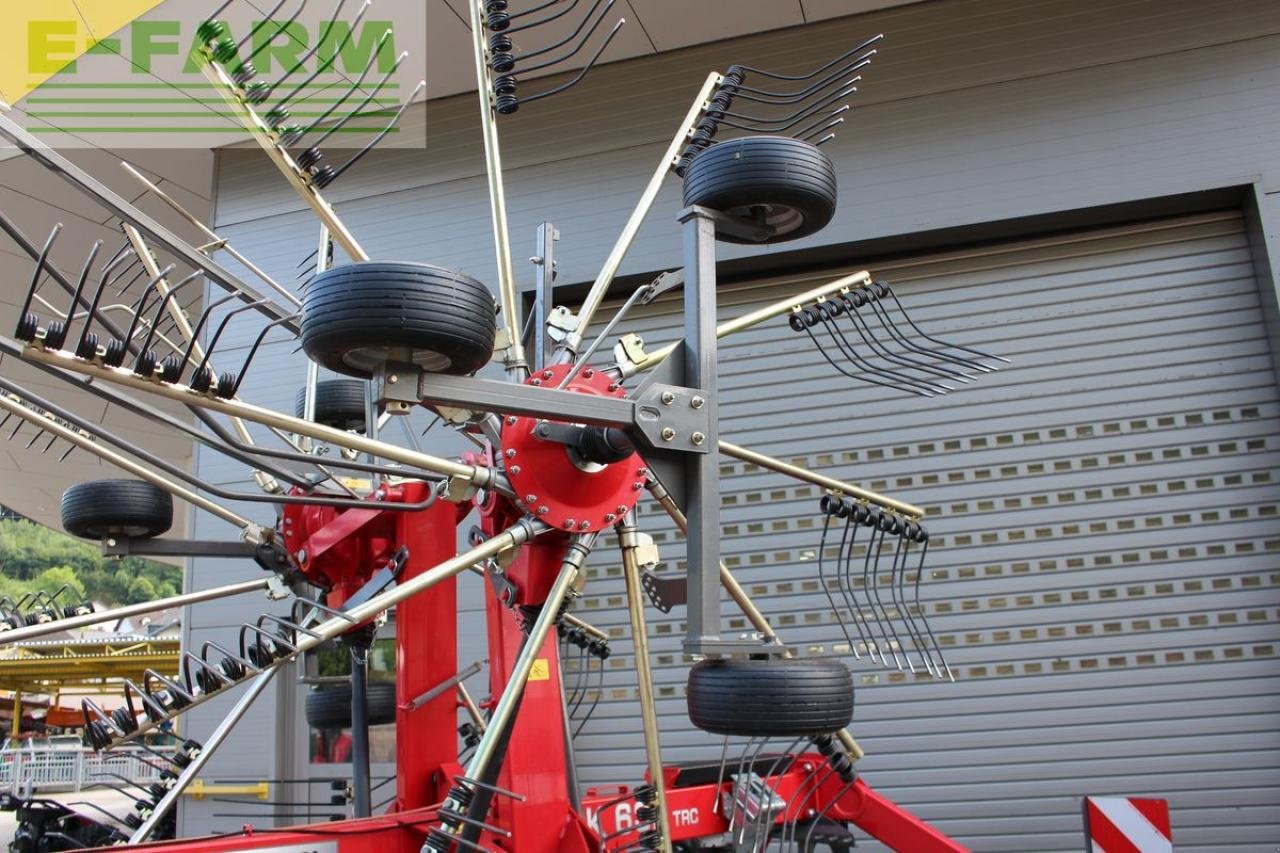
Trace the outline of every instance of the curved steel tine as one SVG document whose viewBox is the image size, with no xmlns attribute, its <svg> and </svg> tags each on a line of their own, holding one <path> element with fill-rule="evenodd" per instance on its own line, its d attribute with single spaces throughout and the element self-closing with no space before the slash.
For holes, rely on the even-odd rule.
<svg viewBox="0 0 1280 853">
<path fill-rule="evenodd" d="M 890 530 L 886 530 L 881 543 L 890 534 L 894 534 L 889 575 L 889 584 L 890 604 L 893 608 L 892 615 L 888 608 L 884 608 L 886 621 L 893 640 L 902 652 L 902 656 L 912 674 L 916 674 L 916 669 L 897 629 L 899 624 L 906 626 L 905 614 L 899 607 L 896 593 L 900 558 L 902 553 L 901 519 L 890 518 Z M 893 531 L 893 526 L 900 526 L 897 533 Z M 913 646 L 915 640 L 914 635 L 911 636 Z"/>
<path fill-rule="evenodd" d="M 198 375 L 208 364 L 209 359 L 229 321 L 235 316 L 268 303 L 270 299 L 263 299 L 231 309 L 222 319 L 216 331 L 205 348 L 203 356 L 192 375 Z M 216 308 L 237 297 L 238 293 L 230 293 L 209 305 L 202 314 L 192 332 L 191 338 L 182 360 L 180 371 L 185 369 L 198 343 L 200 334 L 208 318 Z"/>
<path fill-rule="evenodd" d="M 919 367 L 913 362 L 894 355 L 875 335 L 870 326 L 857 310 L 855 305 L 854 309 L 844 311 L 863 341 L 872 352 L 874 357 L 879 357 L 888 363 L 908 368 Z M 902 381 L 927 389 L 934 394 L 944 394 L 955 389 L 943 383 L 919 379 L 887 367 L 873 369 Z M 844 343 L 853 349 L 836 321 L 832 320 L 830 326 Z"/>
<path fill-rule="evenodd" d="M 291 613 L 297 622 L 302 623 L 304 619 L 315 618 L 315 612 L 323 613 L 333 617 L 340 618 L 352 624 L 356 624 L 356 620 L 347 612 L 330 607 L 318 601 L 303 599 L 296 599 L 291 609 Z M 296 615 L 298 607 L 309 608 L 311 612 L 306 613 L 301 616 Z"/>
<path fill-rule="evenodd" d="M 124 261 L 132 250 L 132 246 L 126 245 L 104 267 L 97 287 L 88 307 L 83 328 L 76 347 L 77 355 L 83 349 L 96 316 L 102 295 L 106 288 L 109 275 L 118 264 Z"/>
<path fill-rule="evenodd" d="M 735 97 L 762 104 L 783 105 L 798 103 L 816 94 L 851 72 L 859 70 L 871 64 L 872 58 L 878 51 L 871 50 L 851 63 L 832 72 L 821 80 L 803 89 L 793 93 L 774 93 L 739 84 L 731 88 Z"/>
<path fill-rule="evenodd" d="M 739 777 L 743 775 L 747 776 L 749 786 L 750 778 L 754 773 L 754 769 L 761 753 L 768 742 L 768 737 L 760 738 L 759 744 L 747 762 L 745 771 L 740 770 Z M 737 843 L 740 849 L 745 836 L 748 825 L 747 819 L 749 816 L 744 812 L 744 820 L 738 834 Z"/>
<path fill-rule="evenodd" d="M 126 678 L 123 682 L 123 688 L 127 697 L 131 691 L 136 694 L 144 712 L 152 722 L 159 722 L 168 714 L 168 710 L 132 680 Z"/>
<path fill-rule="evenodd" d="M 242 657 L 249 658 L 248 650 L 250 646 L 246 642 L 247 636 L 251 633 L 257 638 L 254 642 L 265 649 L 274 659 L 280 656 L 277 653 L 280 648 L 286 648 L 289 653 L 297 652 L 297 648 L 295 644 L 285 641 L 277 635 L 267 632 L 259 626 L 249 623 L 242 623 L 239 634 L 239 645 Z M 270 648 L 263 644 L 264 640 L 271 644 Z"/>
<path fill-rule="evenodd" d="M 788 81 L 802 81 L 810 79 L 824 72 L 858 52 L 878 42 L 884 38 L 884 34 L 877 34 L 809 73 L 796 76 L 784 75 L 749 66 L 737 66 L 740 70 L 753 73 L 773 79 Z"/>
<path fill-rule="evenodd" d="M 875 627 L 868 623 L 867 630 L 880 654 L 880 663 L 888 667 L 888 657 L 885 653 L 885 649 L 880 646 L 881 639 L 887 641 L 881 628 L 878 639 L 875 628 L 879 627 L 879 616 L 876 611 L 869 587 L 871 580 L 869 576 L 870 570 L 871 556 L 877 541 L 878 530 L 873 527 L 865 552 L 862 578 L 864 591 L 867 601 L 867 606 L 875 623 Z M 850 555 L 850 568 L 852 568 L 852 549 Z"/>
<path fill-rule="evenodd" d="M 722 750 L 717 777 L 716 790 L 712 807 L 712 814 L 718 814 L 721 806 L 724 780 L 724 772 L 729 741 L 729 736 L 725 735 L 723 739 Z"/>
<path fill-rule="evenodd" d="M 210 649 L 224 655 L 224 659 L 230 659 L 243 666 L 250 674 L 259 672 L 263 669 L 255 665 L 232 652 L 216 641 L 208 640 L 202 644 L 200 652 L 201 659 L 208 663 L 207 653 Z M 232 682 L 240 680 L 235 678 Z"/>
<path fill-rule="evenodd" d="M 752 116 L 716 109 L 708 110 L 708 115 L 715 120 L 728 126 L 744 130 L 771 133 L 782 133 L 839 101 L 843 98 L 858 91 L 857 86 L 852 84 L 861 78 L 854 78 L 845 82 L 842 88 L 788 115 L 775 118 Z M 756 122 L 753 126 L 740 122 Z M 771 125 L 781 125 L 776 128 Z"/>
<path fill-rule="evenodd" d="M 559 12 L 539 21 L 532 21 L 516 27 L 509 27 L 504 33 L 513 34 L 535 28 L 558 19 L 570 13 L 578 4 L 581 0 L 571 0 L 568 6 Z M 512 21 L 538 12 L 565 0 L 548 0 L 550 1 L 521 12 L 509 15 L 507 20 Z"/>
<path fill-rule="evenodd" d="M 115 286 L 117 282 L 121 279 L 137 266 L 137 271 L 131 279 L 123 285 L 116 288 L 115 293 L 117 298 L 121 297 L 139 279 L 146 274 L 145 266 L 142 265 L 141 260 L 135 253 L 133 260 L 123 269 L 109 282 L 109 286 Z"/>
<path fill-rule="evenodd" d="M 24 448 L 25 449 L 30 449 L 35 442 L 45 435 L 45 430 L 37 428 L 35 435 L 28 441 Z"/>
<path fill-rule="evenodd" d="M 288 104 L 300 91 L 311 83 L 324 71 L 331 68 L 359 25 L 362 17 L 373 1 L 366 0 L 352 22 L 348 31 L 329 59 L 318 63 L 315 71 L 289 93 L 278 100 L 275 106 L 282 107 Z M 338 0 L 336 7 L 328 20 L 328 25 L 318 37 L 315 44 L 289 69 L 267 88 L 267 97 L 274 93 L 275 89 L 317 54 L 321 46 L 325 43 L 336 24 L 346 0 Z"/>
<path fill-rule="evenodd" d="M 791 845 L 796 844 L 798 831 L 797 820 L 807 812 L 806 805 L 811 799 L 815 799 L 822 786 L 835 772 L 834 768 L 825 761 L 822 766 L 814 770 L 797 788 L 793 794 L 790 802 L 796 803 L 796 813 L 790 824 L 791 841 L 787 841 L 785 831 L 782 841 L 782 851 L 787 851 Z"/>
<path fill-rule="evenodd" d="M 915 580 L 914 589 L 914 604 L 924 626 L 934 650 L 938 656 L 939 670 L 945 672 L 948 679 L 954 683 L 955 677 L 946 661 L 945 657 L 933 631 L 926 613 L 920 602 L 920 583 L 923 572 L 924 563 L 928 548 L 929 540 L 925 534 Z"/>
<path fill-rule="evenodd" d="M 562 93 L 575 86 L 585 78 L 600 58 L 618 32 L 626 22 L 626 18 L 620 18 L 593 56 L 574 78 L 561 85 L 537 94 L 519 99 L 521 104 L 525 104 Z"/>
<path fill-rule="evenodd" d="M 76 286 L 71 297 L 70 304 L 64 320 L 64 327 L 69 329 L 77 305 L 81 302 L 83 290 L 90 270 L 103 244 L 103 240 L 97 240 L 93 245 L 78 277 Z"/>
<path fill-rule="evenodd" d="M 916 359 L 911 356 L 910 352 L 913 348 L 904 343 L 909 352 L 895 354 L 890 347 L 879 339 L 870 324 L 858 309 L 863 307 L 852 297 L 853 312 L 877 347 L 880 356 L 886 360 L 904 367 L 916 369 L 924 373 L 946 379 L 953 379 L 966 383 L 972 381 L 972 377 L 949 368 Z M 865 305 L 870 307 L 881 328 L 889 334 L 892 341 L 903 342 L 895 326 L 882 312 L 870 294 L 861 294 L 861 288 L 854 288 L 851 293 L 862 296 Z M 931 384 L 949 391 L 954 390 L 953 386 L 939 382 Z M 877 348 L 869 340 L 868 345 Z"/>
<path fill-rule="evenodd" d="M 934 397 L 934 394 L 911 387 L 905 387 L 862 373 L 853 373 L 835 361 L 815 336 L 807 324 L 801 323 L 803 329 L 825 360 L 840 373 L 854 379 L 900 391 L 904 391 L 926 397 Z M 829 327 L 827 332 L 831 334 Z"/>
<path fill-rule="evenodd" d="M 578 736 L 592 717 L 599 704 L 604 692 L 604 665 L 602 661 L 597 670 L 597 685 L 592 698 L 592 701 L 587 711 L 572 734 L 575 739 Z"/>
<path fill-rule="evenodd" d="M 825 132 L 833 129 L 844 123 L 845 119 L 839 118 L 830 122 L 825 126 L 810 133 L 794 137 L 804 141 L 809 141 L 814 137 Z M 834 133 L 828 133 L 826 136 L 814 143 L 816 147 L 836 137 Z"/>
<path fill-rule="evenodd" d="M 147 306 L 146 302 L 162 280 L 176 268 L 176 264 L 169 264 L 156 276 L 152 278 L 141 294 L 138 301 L 129 311 L 132 316 L 132 320 L 122 341 L 126 344 L 132 340 L 137 330 L 137 325 Z"/>
<path fill-rule="evenodd" d="M 148 333 L 140 347 L 139 354 L 134 366 L 134 373 L 138 372 L 155 336 L 161 313 L 178 290 L 182 287 L 202 277 L 203 271 L 196 271 L 170 288 L 158 304 L 155 315 L 149 325 Z"/>
<path fill-rule="evenodd" d="M 890 316 L 875 292 L 863 285 L 855 289 L 861 292 L 882 326 L 890 336 L 899 342 L 908 350 L 953 363 L 971 365 L 975 363 L 967 359 L 961 359 L 914 344 L 905 337 Z M 919 365 L 919 369 L 939 375 L 944 375 L 965 383 L 973 381 L 973 376 L 942 365 L 930 365 L 917 362 L 904 353 L 902 358 Z"/>
<path fill-rule="evenodd" d="M 814 815 L 813 820 L 805 836 L 805 840 L 801 848 L 803 850 L 812 849 L 811 840 L 813 832 L 817 827 L 819 822 L 831 809 L 856 783 L 856 779 L 846 783 L 834 797 Z"/>
<path fill-rule="evenodd" d="M 230 396 L 237 396 L 242 383 L 247 373 L 248 368 L 265 337 L 272 329 L 284 323 L 296 320 L 301 314 L 296 314 L 286 317 L 282 317 L 266 325 L 255 340 L 247 355 L 240 372 L 235 382 Z"/>
<path fill-rule="evenodd" d="M 821 308 L 818 315 L 838 349 L 857 366 L 897 383 L 899 388 L 905 390 L 915 390 L 923 396 L 930 397 L 945 393 L 949 388 L 919 379 L 891 368 L 878 366 L 861 356 L 854 345 L 847 338 L 836 320 L 830 317 L 830 313 Z M 896 363 L 891 356 L 886 357 L 873 340 L 874 336 L 868 337 L 870 330 L 859 325 L 860 317 L 853 320 L 856 331 L 874 355 L 892 363 Z"/>
<path fill-rule="evenodd" d="M 905 528 L 897 543 L 901 554 L 900 566 L 896 567 L 892 590 L 895 594 L 895 606 L 899 608 L 903 621 L 926 670 L 935 677 L 941 675 L 936 670 L 923 635 L 920 631 L 906 600 L 906 572 L 912 536 L 918 526 L 913 522 L 905 522 Z"/>
<path fill-rule="evenodd" d="M 842 561 L 843 571 L 839 573 L 842 577 L 842 594 L 850 606 L 850 612 L 862 644 L 867 651 L 871 661 L 883 664 L 883 653 L 876 642 L 869 625 L 865 625 L 865 618 L 863 609 L 853 585 L 852 577 L 853 567 L 853 559 L 860 525 L 852 513 L 846 519 L 846 527 L 838 559 Z"/>
<path fill-rule="evenodd" d="M 573 32 L 559 41 L 534 51 L 522 54 L 518 60 L 528 60 L 555 50 L 574 40 L 594 17 L 595 20 L 577 45 L 563 57 L 528 66 L 516 65 L 521 73 L 527 73 L 553 66 L 570 58 L 580 51 L 608 14 L 616 0 L 595 0 L 592 7 L 582 19 Z M 600 8 L 603 2 L 603 8 L 596 17 L 596 10 Z"/>
<path fill-rule="evenodd" d="M 941 346 L 965 351 L 983 358 L 988 358 L 1007 363 L 1013 363 L 1010 359 L 965 346 L 943 341 L 927 334 L 912 320 L 890 285 L 884 282 L 878 282 L 893 299 L 899 310 L 908 323 L 920 336 Z M 994 372 L 999 369 L 976 362 L 972 362 L 975 366 L 987 372 Z"/>
<path fill-rule="evenodd" d="M 796 138 L 804 139 L 822 132 L 825 128 L 818 128 L 824 122 L 831 122 L 837 117 L 850 110 L 850 105 L 845 104 L 830 113 L 826 116 L 818 119 L 810 124 L 796 131 L 791 135 Z M 827 127 L 833 126 L 833 124 L 828 124 Z"/>
<path fill-rule="evenodd" d="M 784 751 L 780 753 L 766 773 L 761 774 L 766 788 L 776 794 L 777 790 L 774 786 L 769 784 L 769 778 L 775 776 L 784 760 L 791 757 L 791 753 L 799 743 L 807 739 L 803 735 L 795 739 Z M 753 834 L 755 838 L 761 838 L 761 833 L 766 829 L 766 820 L 770 820 L 770 812 L 768 808 L 758 810 L 756 817 L 753 821 Z M 769 841 L 768 834 L 763 837 L 763 843 L 759 849 L 763 851 L 768 847 Z"/>
<path fill-rule="evenodd" d="M 275 6 L 263 16 L 263 19 L 253 26 L 245 37 L 235 44 L 237 53 L 256 36 L 259 31 L 269 23 L 274 23 L 272 20 L 288 0 L 278 0 Z M 261 45 L 259 49 L 272 41 L 282 31 L 282 27 L 277 29 L 275 33 Z M 256 56 L 256 52 L 250 55 L 249 60 Z M 301 3 L 305 6 L 305 0 Z"/>
<path fill-rule="evenodd" d="M 190 652 L 185 652 L 182 657 L 181 673 L 189 691 L 196 695 L 209 695 L 235 683 L 206 660 Z M 191 673 L 191 663 L 199 669 L 212 674 L 219 685 L 213 690 L 206 690 L 200 685 L 198 680 L 193 680 Z"/>
<path fill-rule="evenodd" d="M 734 786 L 731 790 L 730 795 L 730 807 L 728 815 L 726 817 L 726 822 L 731 829 L 733 819 L 736 814 L 737 806 L 736 788 L 738 781 L 742 774 L 745 761 L 748 753 L 756 741 L 756 737 L 752 736 L 748 740 L 744 746 L 742 751 L 739 755 L 737 769 L 731 780 Z"/>
<path fill-rule="evenodd" d="M 884 545 L 885 531 L 877 524 L 873 531 L 872 537 L 864 562 L 864 583 L 869 577 L 873 612 L 882 638 L 894 658 L 896 669 L 902 671 L 902 662 L 895 647 L 896 637 L 889 622 L 888 612 L 884 607 L 879 588 L 879 564 Z"/>
<path fill-rule="evenodd" d="M 364 83 L 375 64 L 383 46 L 392 33 L 392 29 L 387 29 L 380 38 L 370 56 L 369 60 L 359 76 L 342 96 L 338 97 L 330 107 L 302 131 L 298 138 L 299 142 L 335 114 Z M 354 112 L 357 112 L 370 102 L 395 72 L 408 53 L 402 51 L 393 66 Z M 325 139 L 350 118 L 350 114 L 319 137 L 312 145 L 317 145 Z"/>
<path fill-rule="evenodd" d="M 824 523 L 818 551 L 818 570 L 819 584 L 822 588 L 832 608 L 835 620 L 844 635 L 852 653 L 857 660 L 861 657 L 858 649 L 847 629 L 845 622 L 841 615 L 840 609 L 836 604 L 825 576 L 825 555 L 827 539 L 832 516 L 825 513 Z"/>
<path fill-rule="evenodd" d="M 396 126 L 415 97 L 426 88 L 426 81 L 422 80 L 415 88 L 383 130 L 345 163 L 337 169 L 332 179 L 334 181 L 341 177 L 344 173 L 378 145 Z"/>
<path fill-rule="evenodd" d="M 52 229 L 38 257 L 24 303 L 18 314 L 20 323 L 29 311 L 53 245 L 63 228 L 63 223 L 59 222 Z"/>
<path fill-rule="evenodd" d="M 142 686 L 146 691 L 153 679 L 162 685 L 169 694 L 171 699 L 169 707 L 165 709 L 167 714 L 171 714 L 193 703 L 196 697 L 192 691 L 186 685 L 159 673 L 152 669 L 147 669 L 143 671 Z"/>
</svg>

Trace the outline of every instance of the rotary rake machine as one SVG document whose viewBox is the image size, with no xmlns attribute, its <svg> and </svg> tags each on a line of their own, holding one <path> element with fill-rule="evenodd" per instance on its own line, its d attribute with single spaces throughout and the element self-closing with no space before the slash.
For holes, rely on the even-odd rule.
<svg viewBox="0 0 1280 853">
<path fill-rule="evenodd" d="M 299 293 L 281 285 L 134 168 L 127 171 L 208 240 L 193 246 L 1 115 L 0 134 L 119 218 L 125 243 L 108 259 L 96 244 L 74 275 L 59 270 L 56 227 L 41 248 L 2 214 L 0 225 L 35 264 L 13 339 L 0 339 L 0 352 L 247 465 L 257 491 L 215 485 L 3 376 L 0 403 L 12 439 L 82 450 L 118 466 L 135 479 L 80 483 L 63 496 L 63 524 L 73 533 L 102 541 L 106 552 L 253 558 L 267 573 L 260 579 L 106 612 L 67 598 L 5 603 L 4 644 L 149 609 L 260 591 L 288 608 L 245 624 L 233 637 L 185 650 L 180 673 L 151 672 L 125 685 L 125 704 L 112 712 L 84 703 L 90 742 L 104 751 L 137 739 L 213 697 L 241 688 L 235 707 L 203 742 L 187 741 L 109 840 L 143 844 L 281 666 L 334 639 L 352 647 L 352 820 L 151 844 L 159 850 L 506 850 L 519 852 L 648 850 L 848 850 L 851 823 L 900 851 L 963 849 L 869 788 L 855 773 L 852 675 L 841 659 L 797 657 L 720 558 L 720 454 L 821 487 L 818 574 L 853 658 L 944 679 L 952 677 L 919 600 L 928 537 L 919 508 L 729 442 L 718 433 L 717 340 L 771 320 L 789 323 L 842 375 L 928 397 L 994 369 L 997 357 L 931 336 L 912 320 L 890 286 L 860 271 L 717 325 L 716 243 L 771 244 L 809 236 L 828 224 L 836 210 L 836 169 L 820 147 L 834 137 L 879 36 L 802 75 L 737 66 L 708 74 L 577 313 L 555 304 L 555 226 L 539 228 L 534 307 L 523 324 L 507 226 L 498 126 L 583 80 L 625 21 L 604 28 L 614 0 L 550 2 L 515 10 L 504 0 L 469 0 L 498 279 L 496 293 L 468 274 L 431 264 L 372 260 L 322 194 L 392 130 L 408 100 L 364 148 L 335 168 L 319 145 L 365 111 L 391 76 L 370 87 L 368 67 L 332 109 L 304 128 L 289 113 L 300 88 L 263 80 L 217 10 L 200 28 L 205 73 L 321 224 L 316 251 L 305 259 Z M 569 721 L 589 690 L 562 683 L 562 647 L 589 662 L 610 656 L 609 634 L 573 615 L 588 558 L 608 534 L 618 543 L 625 582 L 647 770 L 634 786 L 580 793 Z M 697 727 L 724 738 L 720 762 L 664 764 L 649 661 L 646 601 L 663 612 L 685 608 L 689 716 Z M 396 609 L 396 797 L 376 816 L 370 802 L 364 652 L 390 609 Z M 632 292 L 602 329 L 595 319 L 636 233 L 671 174 L 683 180 L 683 265 Z M 293 416 L 248 403 L 237 396 L 264 340 L 296 337 L 312 362 Z M 468 571 L 485 577 L 490 699 L 474 702 L 458 669 L 456 580 Z M 683 335 L 653 350 L 634 334 L 599 354 L 629 310 L 679 289 L 683 303 Z M 642 496 L 659 504 L 686 536 L 686 574 L 655 574 L 659 553 L 636 516 Z M 397 443 L 383 429 L 424 407 L 475 445 L 455 459 L 425 453 L 411 430 Z M 239 541 L 166 541 L 174 496 L 237 527 Z M 216 372 L 212 357 L 229 324 L 264 317 L 237 372 Z M 591 57 L 573 76 L 529 94 L 528 74 L 566 69 L 579 53 Z M 721 601 L 726 593 L 755 630 L 730 637 L 722 631 Z M 276 509 L 275 525 L 259 525 L 225 504 L 263 502 Z M 539 47 L 526 44 L 566 15 L 571 33 Z M 187 408 L 191 422 L 144 400 L 148 394 Z M 475 375 L 498 360 L 506 381 Z M 349 378 L 320 382 L 320 365 Z M 459 550 L 461 524 L 479 518 Z M 467 712 L 460 758 L 458 708 Z M 225 253 L 249 279 L 216 260 Z M 733 758 L 730 737 L 748 739 Z"/>
</svg>

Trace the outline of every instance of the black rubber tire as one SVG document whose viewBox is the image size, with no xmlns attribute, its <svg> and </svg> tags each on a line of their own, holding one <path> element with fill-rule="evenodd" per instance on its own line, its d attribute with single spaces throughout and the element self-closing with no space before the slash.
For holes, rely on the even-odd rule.
<svg viewBox="0 0 1280 853">
<path fill-rule="evenodd" d="M 690 719 L 697 728 L 716 734 L 758 737 L 794 737 L 826 734 L 840 730 L 851 722 L 853 711 L 853 682 L 848 668 L 837 660 L 813 659 L 735 660 L 703 660 L 691 668 L 688 685 L 687 700 Z"/>
<path fill-rule="evenodd" d="M 305 718 L 310 727 L 323 729 L 338 729 L 351 727 L 351 686 L 347 684 L 322 687 L 309 692 L 305 699 Z M 391 682 L 374 682 L 367 685 L 368 721 L 370 725 L 381 725 L 395 722 L 396 713 L 396 685 Z"/>
<path fill-rule="evenodd" d="M 315 422 L 332 428 L 363 433 L 366 427 L 366 411 L 365 406 L 366 382 L 354 379 L 323 380 L 316 384 L 315 411 Z M 305 405 L 305 387 L 298 389 L 295 398 L 295 415 L 299 418 L 303 417 Z"/>
<path fill-rule="evenodd" d="M 379 365 L 389 361 L 413 362 L 430 373 L 465 375 L 481 369 L 492 357 L 496 337 L 495 300 L 486 285 L 458 271 L 426 264 L 406 262 L 365 262 L 336 267 L 314 277 L 303 299 L 300 339 L 309 358 L 338 373 L 363 378 L 371 377 Z"/>
<path fill-rule="evenodd" d="M 751 234 L 731 233 L 717 225 L 717 238 L 725 243 L 762 244 L 799 239 L 815 233 L 827 225 L 835 214 L 837 202 L 837 181 L 835 167 L 825 153 L 810 143 L 788 137 L 766 136 L 749 136 L 715 144 L 698 153 L 685 173 L 683 197 L 684 206 L 698 205 L 717 211 L 744 228 L 751 229 Z"/>
<path fill-rule="evenodd" d="M 123 538 L 149 538 L 165 534 L 173 525 L 173 504 L 171 494 L 142 480 L 100 480 L 74 484 L 63 493 L 60 508 L 62 525 L 67 532 L 79 537 L 98 540 L 116 536 Z"/>
</svg>

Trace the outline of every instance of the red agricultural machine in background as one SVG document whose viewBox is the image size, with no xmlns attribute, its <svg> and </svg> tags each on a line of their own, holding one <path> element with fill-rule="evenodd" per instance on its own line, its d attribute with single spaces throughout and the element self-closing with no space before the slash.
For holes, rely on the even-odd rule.
<svg viewBox="0 0 1280 853">
<path fill-rule="evenodd" d="M 391 129 L 336 167 L 319 147 L 346 119 L 295 124 L 283 86 L 263 81 L 217 10 L 199 29 L 206 74 L 322 224 L 300 292 L 281 286 L 134 169 L 130 173 L 210 238 L 201 248 L 187 243 L 3 116 L 0 134 L 122 219 L 125 244 L 108 259 L 94 246 L 78 276 L 62 274 L 54 258 L 58 228 L 40 248 L 2 214 L 0 225 L 35 261 L 30 290 L 13 336 L 0 349 L 102 399 L 174 429 L 252 469 L 257 493 L 216 486 L 2 376 L 0 407 L 18 425 L 116 464 L 136 479 L 82 483 L 63 496 L 63 525 L 114 552 L 252 557 L 269 573 L 264 578 L 145 605 L 189 604 L 258 590 L 291 603 L 288 615 L 265 614 L 222 641 L 184 650 L 181 673 L 148 672 L 112 714 L 86 702 L 86 723 L 93 746 L 109 751 L 236 687 L 245 692 L 204 742 L 189 741 L 110 841 L 143 844 L 281 666 L 335 639 L 352 649 L 352 820 L 291 828 L 248 827 L 232 836 L 151 842 L 153 850 L 402 851 L 849 850 L 852 824 L 899 851 L 963 849 L 869 788 L 854 770 L 862 752 L 850 733 L 854 685 L 845 661 L 797 656 L 720 559 L 720 454 L 819 486 L 824 522 L 816 569 L 853 657 L 948 680 L 950 673 L 918 599 L 929 537 L 919 508 L 728 442 L 718 433 L 717 339 L 782 317 L 842 375 L 928 397 L 994 368 L 998 357 L 932 337 L 912 320 L 890 286 L 860 271 L 717 325 L 716 242 L 779 243 L 819 231 L 836 212 L 836 170 L 824 152 L 879 36 L 806 73 L 788 75 L 742 66 L 708 74 L 578 312 L 555 306 L 554 226 L 540 228 L 535 306 L 522 323 L 507 228 L 498 126 L 531 104 L 580 83 L 624 23 L 620 19 L 600 38 L 614 0 L 595 0 L 570 38 L 533 48 L 523 43 L 579 2 L 508 9 L 507 0 L 469 0 L 499 279 L 496 293 L 469 275 L 432 264 L 372 260 L 321 194 Z M 609 537 L 617 542 L 625 581 L 648 772 L 630 785 L 582 794 L 576 778 L 561 662 L 562 644 L 600 661 L 610 656 L 609 635 L 573 614 L 590 554 Z M 724 740 L 719 763 L 664 763 L 648 654 L 646 606 L 685 609 L 689 715 L 696 726 Z M 634 290 L 603 327 L 595 318 L 634 237 L 671 172 L 684 181 L 682 266 Z M 396 609 L 396 798 L 381 815 L 370 804 L 365 655 L 388 609 Z M 294 416 L 246 403 L 237 397 L 255 355 L 268 336 L 296 336 L 313 363 Z M 475 703 L 458 673 L 456 577 L 467 572 L 485 577 L 490 699 Z M 634 334 L 601 351 L 629 310 L 682 288 L 684 326 L 673 343 L 649 351 Z M 472 452 L 445 459 L 379 433 L 422 407 L 475 444 Z M 172 521 L 172 494 L 238 527 L 241 542 L 152 542 Z M 635 514 L 639 499 L 654 500 L 686 535 L 686 574 L 654 573 L 660 555 Z M 6 623 L 3 644 L 128 613 L 88 613 L 37 602 Z M 238 372 L 216 372 L 213 353 L 229 324 L 265 317 Z M 592 59 L 567 82 L 529 94 L 518 76 L 557 67 L 585 50 Z M 278 514 L 274 526 L 259 525 L 225 505 L 230 500 L 270 503 Z M 731 637 L 722 632 L 721 601 L 726 593 L 754 629 Z M 206 279 L 226 292 L 190 318 L 191 282 Z M 148 393 L 187 406 L 199 427 L 143 401 Z M 224 251 L 268 288 L 269 294 L 214 260 Z M 50 839 L 46 850 L 104 842 L 101 835 Z M 475 375 L 497 356 L 507 381 Z M 351 378 L 319 381 L 319 366 Z M 470 715 L 459 747 L 458 708 Z M 359 115 L 383 84 L 348 112 Z M 254 441 L 251 423 L 274 442 Z"/>
</svg>

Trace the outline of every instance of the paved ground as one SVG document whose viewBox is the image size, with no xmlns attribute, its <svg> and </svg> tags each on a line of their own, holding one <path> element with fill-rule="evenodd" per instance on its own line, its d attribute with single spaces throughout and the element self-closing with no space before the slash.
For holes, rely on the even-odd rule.
<svg viewBox="0 0 1280 853">
<path fill-rule="evenodd" d="M 40 795 L 49 799 L 55 800 L 95 818 L 105 820 L 105 816 L 88 804 L 96 805 L 115 815 L 124 815 L 133 807 L 133 800 L 128 796 L 112 790 L 97 788 L 78 792 L 50 792 Z M 16 828 L 16 821 L 14 812 L 0 812 L 0 849 L 7 849 Z"/>
</svg>

